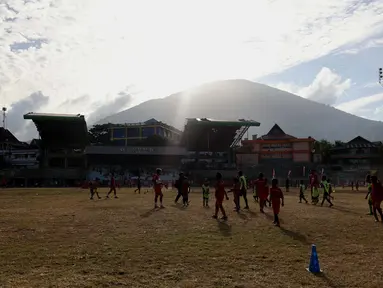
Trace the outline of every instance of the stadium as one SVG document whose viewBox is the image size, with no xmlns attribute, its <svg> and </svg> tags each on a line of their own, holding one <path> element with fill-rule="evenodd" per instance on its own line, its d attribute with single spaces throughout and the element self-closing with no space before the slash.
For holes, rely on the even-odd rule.
<svg viewBox="0 0 383 288">
<path fill-rule="evenodd" d="M 322 153 L 326 142 L 316 140 L 311 137 L 298 138 L 286 133 L 276 123 L 265 136 L 249 135 L 249 128 L 256 129 L 262 124 L 251 120 L 226 121 L 203 118 L 187 119 L 183 132 L 154 119 L 141 123 L 96 125 L 88 129 L 84 115 L 67 115 L 28 113 L 23 118 L 34 122 L 40 137 L 29 143 L 21 142 L 5 127 L 0 131 L 2 176 L 4 189 L 0 192 L 2 221 L 0 243 L 2 247 L 0 286 L 13 287 L 273 287 L 380 287 L 381 274 L 369 274 L 366 278 L 366 271 L 379 271 L 382 253 L 380 224 L 374 224 L 365 195 L 368 190 L 363 184 L 366 173 L 379 173 L 381 144 L 358 137 L 348 142 L 328 147 L 327 154 Z M 268 178 L 277 178 L 284 195 L 280 227 L 272 226 L 274 207 L 264 207 L 263 214 L 259 209 L 261 203 L 248 188 L 249 209 L 244 208 L 231 212 L 235 191 L 228 192 L 228 201 L 223 202 L 228 218 L 214 220 L 215 189 L 211 187 L 209 206 L 202 205 L 202 184 L 207 178 L 214 187 L 216 173 L 220 172 L 229 187 L 240 168 L 251 181 L 262 171 Z M 283 187 L 286 179 L 309 182 L 309 171 L 314 168 L 321 173 L 330 176 L 348 187 L 334 187 L 334 208 L 297 202 L 302 193 L 310 200 L 310 189 Z M 156 190 L 146 187 L 138 192 L 134 184 L 138 177 L 145 186 L 153 185 L 152 177 L 157 167 L 162 167 L 161 181 L 173 183 L 181 170 L 185 172 L 192 187 L 187 205 L 176 202 L 177 190 L 170 185 L 162 189 L 164 208 L 153 208 Z M 96 186 L 97 198 L 89 198 L 89 194 L 94 193 L 94 186 L 83 185 L 99 178 L 101 186 Z M 115 198 L 107 198 L 113 187 L 113 178 L 119 183 Z M 242 196 L 238 204 L 243 205 Z"/>
<path fill-rule="evenodd" d="M 268 178 L 278 178 L 282 183 L 287 177 L 295 183 L 301 180 L 307 181 L 308 172 L 313 169 L 321 171 L 332 177 L 337 185 L 347 185 L 353 182 L 363 182 L 367 173 L 379 173 L 381 142 L 371 142 L 359 136 L 347 143 L 339 144 L 331 149 L 331 159 L 325 162 L 317 146 L 318 142 L 310 136 L 306 138 L 297 138 L 287 134 L 276 123 L 266 135 L 249 137 L 249 128 L 261 126 L 259 122 L 242 119 L 235 121 L 227 121 L 203 118 L 187 119 L 183 132 L 153 118 L 143 123 L 98 125 L 103 129 L 92 134 L 93 128 L 88 130 L 84 115 L 69 115 L 34 113 L 25 114 L 23 119 L 33 121 L 39 133 L 39 139 L 35 139 L 29 144 L 20 142 L 12 133 L 3 127 L 2 132 L 3 169 L 2 174 L 9 186 L 80 186 L 85 181 L 97 178 L 106 186 L 112 174 L 117 177 L 121 185 L 127 184 L 130 180 L 139 177 L 146 180 L 150 178 L 155 168 L 160 167 L 167 173 L 163 176 L 166 181 L 175 181 L 179 171 L 186 172 L 195 183 L 199 183 L 205 178 L 214 179 L 216 171 L 221 172 L 225 179 L 231 180 L 239 169 L 244 171 L 248 178 L 255 179 L 261 171 Z M 98 134 L 103 136 L 96 139 L 93 134 Z"/>
</svg>

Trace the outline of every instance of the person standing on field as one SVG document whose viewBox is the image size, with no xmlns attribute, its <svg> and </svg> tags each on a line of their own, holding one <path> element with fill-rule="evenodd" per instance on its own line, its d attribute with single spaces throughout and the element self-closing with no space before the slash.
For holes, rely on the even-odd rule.
<svg viewBox="0 0 383 288">
<path fill-rule="evenodd" d="M 245 202 L 245 206 L 244 209 L 249 209 L 247 197 L 247 181 L 245 176 L 244 176 L 242 171 L 238 171 L 238 175 L 240 187 L 240 195 L 243 196 Z M 237 209 L 239 209 L 239 201 L 238 204 Z"/>
</svg>

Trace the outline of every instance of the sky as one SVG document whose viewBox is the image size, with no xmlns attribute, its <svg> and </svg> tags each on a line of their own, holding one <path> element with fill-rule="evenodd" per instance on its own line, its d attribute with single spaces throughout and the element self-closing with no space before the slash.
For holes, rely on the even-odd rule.
<svg viewBox="0 0 383 288">
<path fill-rule="evenodd" d="M 89 123 L 151 99 L 158 98 L 210 81 L 242 78 L 266 84 L 337 108 L 350 113 L 373 120 L 383 120 L 383 89 L 378 82 L 378 68 L 383 66 L 383 0 L 337 0 L 239 0 L 235 1 L 217 0 L 135 0 L 0 0 L 0 103 L 8 109 L 7 128 L 23 141 L 37 135 L 31 123 L 22 119 L 22 115 L 28 112 L 39 112 L 85 114 Z"/>
</svg>

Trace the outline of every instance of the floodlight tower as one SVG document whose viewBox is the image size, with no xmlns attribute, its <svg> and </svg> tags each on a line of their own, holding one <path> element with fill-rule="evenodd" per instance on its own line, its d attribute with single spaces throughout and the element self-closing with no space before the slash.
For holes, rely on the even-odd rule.
<svg viewBox="0 0 383 288">
<path fill-rule="evenodd" d="M 7 108 L 5 107 L 2 108 L 3 116 L 3 128 L 6 129 L 6 114 Z"/>
</svg>

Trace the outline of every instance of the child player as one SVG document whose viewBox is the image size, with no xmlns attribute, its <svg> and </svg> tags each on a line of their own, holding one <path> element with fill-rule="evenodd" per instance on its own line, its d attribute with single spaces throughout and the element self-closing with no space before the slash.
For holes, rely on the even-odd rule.
<svg viewBox="0 0 383 288">
<path fill-rule="evenodd" d="M 367 188 L 368 190 L 366 195 L 365 198 L 366 199 L 368 200 L 369 212 L 367 215 L 373 215 L 373 211 L 371 195 L 372 189 L 371 179 L 371 175 L 369 174 L 368 174 L 365 181 L 367 184 Z"/>
<path fill-rule="evenodd" d="M 254 201 L 258 202 L 259 196 L 258 198 L 258 193 L 256 188 L 255 181 L 252 181 L 253 193 L 253 195 Z"/>
<path fill-rule="evenodd" d="M 258 178 L 255 182 L 256 190 L 258 194 L 259 198 L 260 212 L 263 213 L 264 213 L 264 209 L 268 196 L 268 192 L 267 181 L 264 177 L 263 173 L 259 173 L 259 177 Z"/>
<path fill-rule="evenodd" d="M 208 203 L 210 194 L 209 189 L 209 184 L 208 179 L 205 179 L 203 184 L 202 185 L 203 202 L 203 206 L 205 207 L 209 207 Z"/>
<path fill-rule="evenodd" d="M 243 196 L 245 202 L 245 206 L 244 209 L 249 209 L 247 197 L 247 181 L 245 176 L 244 176 L 242 171 L 239 171 L 238 174 L 238 178 L 240 185 L 240 196 Z M 239 205 L 239 202 L 238 203 Z"/>
<path fill-rule="evenodd" d="M 303 180 L 300 180 L 300 187 L 299 185 L 300 190 L 299 199 L 299 203 L 303 203 L 302 202 L 303 199 L 307 205 L 308 202 L 305 197 L 304 192 L 306 189 L 305 184 L 304 186 Z"/>
<path fill-rule="evenodd" d="M 233 188 L 228 192 L 233 192 L 233 199 L 235 206 L 234 211 L 239 212 L 240 208 L 240 204 L 241 188 L 240 180 L 238 177 L 234 177 L 233 182 Z"/>
<path fill-rule="evenodd" d="M 270 189 L 270 198 L 274 215 L 274 220 L 273 224 L 279 227 L 280 225 L 279 216 L 280 208 L 281 204 L 283 208 L 284 204 L 284 198 L 282 190 L 278 187 L 278 181 L 275 177 L 273 180 L 272 178 L 272 185 Z"/>
<path fill-rule="evenodd" d="M 334 186 L 331 182 L 331 179 L 327 179 L 328 184 L 329 182 L 329 188 L 330 186 L 329 191 L 329 196 L 331 200 L 334 200 L 334 196 L 331 195 L 334 193 L 335 193 L 335 184 Z"/>
<path fill-rule="evenodd" d="M 99 185 L 98 181 L 99 179 L 97 178 L 93 181 L 89 181 L 90 197 L 91 195 L 90 200 L 93 200 L 94 194 L 96 194 L 98 198 L 98 199 L 102 199 L 101 198 L 98 193 L 97 189 Z"/>
<path fill-rule="evenodd" d="M 157 201 L 158 201 L 158 197 L 160 198 L 160 202 L 161 208 L 164 208 L 162 200 L 163 200 L 163 194 L 162 192 L 163 184 L 160 178 L 161 172 L 162 174 L 162 169 L 158 168 L 156 170 L 156 174 L 154 174 L 152 179 L 154 190 L 155 196 L 154 200 L 155 204 L 155 207 L 153 208 L 158 208 Z"/>
<path fill-rule="evenodd" d="M 212 217 L 215 219 L 217 219 L 219 210 L 221 210 L 221 212 L 223 215 L 224 216 L 220 219 L 226 220 L 228 219 L 228 218 L 225 211 L 223 207 L 223 203 L 225 196 L 227 201 L 228 200 L 229 200 L 227 193 L 225 189 L 223 180 L 222 179 L 222 174 L 218 172 L 216 175 L 216 181 L 217 181 L 215 189 L 216 204 L 215 207 L 215 213 Z"/>
<path fill-rule="evenodd" d="M 309 177 L 310 181 L 311 195 L 312 200 L 312 204 L 316 205 L 319 201 L 319 183 L 318 176 L 316 172 L 316 170 L 312 170 Z"/>
<path fill-rule="evenodd" d="M 330 192 L 331 186 L 327 181 L 327 177 L 324 175 L 323 174 L 321 185 L 323 189 L 323 198 L 321 204 L 321 206 L 323 206 L 325 199 L 329 204 L 330 202 L 330 206 L 328 207 L 332 207 L 333 205 L 330 198 L 331 190 Z"/>
<path fill-rule="evenodd" d="M 381 202 L 383 201 L 383 188 L 381 183 L 377 178 L 377 176 L 373 175 L 375 176 L 371 176 L 372 188 L 371 196 L 373 207 L 373 214 L 376 222 L 380 222 L 379 221 L 377 214 L 377 210 L 379 212 L 381 219 L 382 223 L 383 221 L 383 214 L 381 206 Z"/>
<path fill-rule="evenodd" d="M 134 192 L 136 195 L 137 190 L 139 194 L 141 193 L 141 182 L 140 175 L 138 175 L 136 185 L 137 185 L 137 189 L 136 188 Z"/>
<path fill-rule="evenodd" d="M 109 196 L 113 191 L 114 193 L 114 198 L 118 198 L 116 194 L 116 182 L 115 178 L 113 174 L 111 174 L 110 185 L 110 189 L 106 196 L 106 198 L 109 198 Z"/>
<path fill-rule="evenodd" d="M 182 185 L 181 189 L 182 189 L 183 207 L 187 207 L 189 204 L 189 200 L 188 195 L 190 192 L 190 185 L 187 177 L 185 176 L 183 176 Z"/>
</svg>

